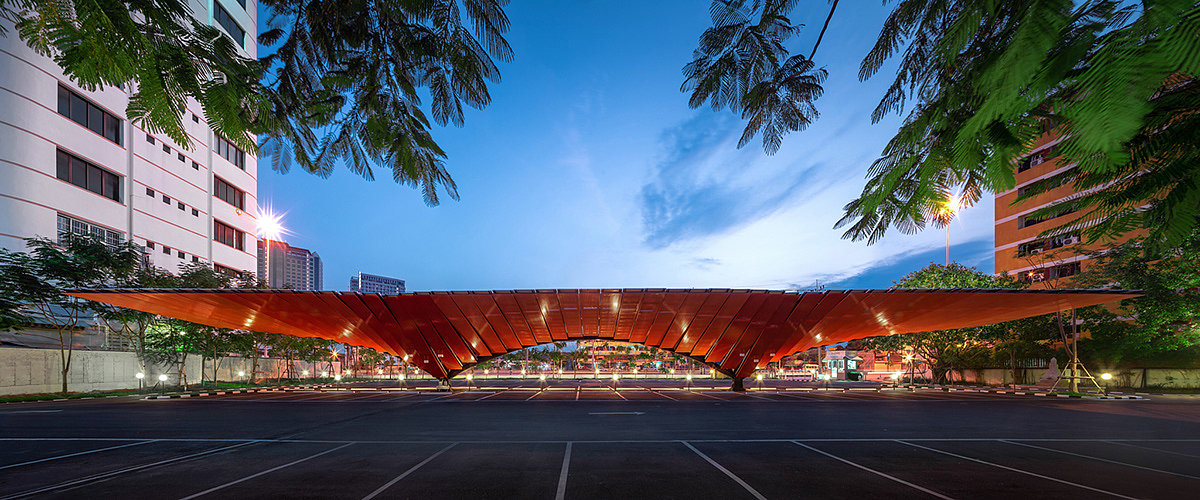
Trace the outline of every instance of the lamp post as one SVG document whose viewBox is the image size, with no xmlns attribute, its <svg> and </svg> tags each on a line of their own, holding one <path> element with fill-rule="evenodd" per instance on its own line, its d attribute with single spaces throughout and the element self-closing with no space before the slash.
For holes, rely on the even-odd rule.
<svg viewBox="0 0 1200 500">
<path fill-rule="evenodd" d="M 1101 378 L 1105 383 L 1104 392 L 1105 396 L 1109 396 L 1109 388 L 1110 382 L 1112 378 L 1112 374 L 1107 372 L 1101 374 Z"/>
<path fill-rule="evenodd" d="M 286 231 L 282 224 L 280 215 L 273 213 L 269 207 L 259 207 L 258 211 L 257 226 L 257 232 L 260 238 L 264 239 L 264 273 L 261 278 L 267 286 L 271 286 L 270 247 L 271 240 L 279 241 L 280 238 Z"/>
<path fill-rule="evenodd" d="M 144 387 L 144 382 L 143 382 L 145 375 L 143 372 L 139 372 L 135 374 L 135 377 L 138 381 L 139 385 L 139 389 L 145 388 Z"/>
<path fill-rule="evenodd" d="M 956 213 L 960 207 L 960 200 L 955 195 L 950 195 L 946 201 L 941 206 L 938 213 L 938 217 L 944 221 L 946 233 L 945 260 L 945 265 L 949 267 L 950 229 L 950 223 Z"/>
</svg>

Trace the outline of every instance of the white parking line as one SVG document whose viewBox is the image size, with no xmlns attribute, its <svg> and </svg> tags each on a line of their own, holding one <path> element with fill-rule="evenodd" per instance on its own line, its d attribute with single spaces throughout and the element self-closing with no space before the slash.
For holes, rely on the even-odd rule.
<svg viewBox="0 0 1200 500">
<path fill-rule="evenodd" d="M 764 496 L 739 477 L 696 448 L 686 441 L 680 441 L 683 444 L 709 463 L 739 484 L 758 500 L 767 500 Z"/>
<path fill-rule="evenodd" d="M 842 462 L 860 469 L 913 488 L 933 496 L 945 500 L 952 500 L 950 497 L 885 473 L 832 454 L 797 441 L 791 441 L 795 444 L 815 452 Z"/>
<path fill-rule="evenodd" d="M 542 393 L 541 391 L 537 391 L 532 395 L 525 399 L 526 402 L 535 398 Z"/>
<path fill-rule="evenodd" d="M 133 472 L 157 466 L 216 453 L 222 451 L 258 443 L 252 440 L 237 444 L 190 454 L 140 465 L 84 477 L 36 489 L 13 494 L 0 498 L 0 500 L 5 500 L 28 496 L 51 491 L 60 490 L 65 491 L 77 487 L 95 484 L 106 481 L 118 475 L 129 472 Z"/>
<path fill-rule="evenodd" d="M 50 461 L 100 452 L 116 449 L 142 445 L 159 441 L 157 440 L 146 440 L 133 443 L 96 449 L 46 458 L 8 465 L 0 466 L 0 470 Z"/>
<path fill-rule="evenodd" d="M 567 442 L 565 448 L 564 456 L 561 468 L 556 494 L 556 500 L 563 500 L 565 496 L 571 452 L 572 450 L 572 442 Z"/>
<path fill-rule="evenodd" d="M 298 464 L 355 444 L 353 441 L 298 460 L 297 460 L 233 481 L 184 497 L 180 500 L 190 500 L 243 482 L 252 479 L 262 476 L 266 474 Z"/>
<path fill-rule="evenodd" d="M 1107 443 L 1116 444 L 1131 447 L 1147 450 L 1169 454 L 1193 458 L 1200 458 L 1200 455 L 1196 455 L 1185 453 L 1138 445 L 1130 443 L 1118 441 L 1104 441 Z"/>
<path fill-rule="evenodd" d="M 369 500 L 377 496 L 388 488 L 409 475 L 424 465 L 455 446 L 458 442 L 454 442 L 438 451 L 421 462 L 415 465 L 400 475 L 386 483 L 363 498 L 362 500 Z"/>
<path fill-rule="evenodd" d="M 478 401 L 487 399 L 495 396 L 500 394 L 505 391 L 496 391 L 491 394 L 476 399 L 473 401 Z"/>
<path fill-rule="evenodd" d="M 1072 482 L 1032 472 L 974 458 L 916 444 L 901 440 L 895 440 L 895 442 L 961 459 L 970 461 L 1032 476 L 1104 494 L 1132 500 L 1135 497 L 1131 497 L 1117 493 Z"/>
<path fill-rule="evenodd" d="M 1143 470 L 1161 473 L 1191 479 L 1200 480 L 1200 477 L 1191 475 L 1162 470 L 1103 458 L 1089 455 L 1071 452 L 1045 447 L 1028 444 L 1007 440 L 999 440 L 1000 442 L 1037 449 L 1079 457 Z"/>
</svg>

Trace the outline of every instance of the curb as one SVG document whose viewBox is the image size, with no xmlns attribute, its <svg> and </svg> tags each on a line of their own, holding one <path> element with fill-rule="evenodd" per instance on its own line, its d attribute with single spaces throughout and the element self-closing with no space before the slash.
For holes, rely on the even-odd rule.
<svg viewBox="0 0 1200 500">
<path fill-rule="evenodd" d="M 1135 393 L 1135 395 L 1123 395 L 1123 393 L 1112 393 L 1117 395 L 1108 395 L 1086 396 L 1059 394 L 1048 392 L 1043 392 L 1023 390 L 1001 389 L 973 386 L 950 387 L 946 386 L 941 386 L 920 385 L 916 386 L 902 386 L 906 389 L 912 388 L 939 389 L 945 392 L 951 392 L 955 391 L 1015 395 L 1084 399 L 1132 400 L 1146 399 L 1141 396 L 1150 395 L 1161 395 L 1163 394 L 1140 393 Z"/>
<path fill-rule="evenodd" d="M 177 399 L 200 397 L 235 394 L 244 394 L 264 392 L 278 392 L 296 390 L 301 390 L 318 389 L 331 386 L 331 384 L 326 384 L 322 385 L 273 387 L 267 388 L 245 389 L 215 391 L 183 393 L 178 394 L 145 396 L 144 400 Z"/>
</svg>

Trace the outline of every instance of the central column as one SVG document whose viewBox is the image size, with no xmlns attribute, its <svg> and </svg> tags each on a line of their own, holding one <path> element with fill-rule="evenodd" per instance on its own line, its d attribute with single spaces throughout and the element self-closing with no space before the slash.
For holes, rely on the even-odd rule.
<svg viewBox="0 0 1200 500">
<path fill-rule="evenodd" d="M 745 392 L 746 390 L 744 386 L 744 377 L 732 377 L 732 383 L 731 390 L 735 392 Z"/>
</svg>

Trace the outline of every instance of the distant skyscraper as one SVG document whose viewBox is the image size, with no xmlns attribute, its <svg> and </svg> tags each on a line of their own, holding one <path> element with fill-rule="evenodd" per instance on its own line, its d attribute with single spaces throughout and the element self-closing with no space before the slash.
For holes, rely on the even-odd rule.
<svg viewBox="0 0 1200 500">
<path fill-rule="evenodd" d="M 258 240 L 258 279 L 272 288 L 289 288 L 297 290 L 323 290 L 323 265 L 318 254 L 302 248 L 291 246 L 284 242 L 270 241 L 270 251 L 268 255 L 265 248 L 266 240 Z"/>
<path fill-rule="evenodd" d="M 350 278 L 350 292 L 371 293 L 387 294 L 390 295 L 405 293 L 405 282 L 404 280 L 360 272 Z"/>
</svg>

